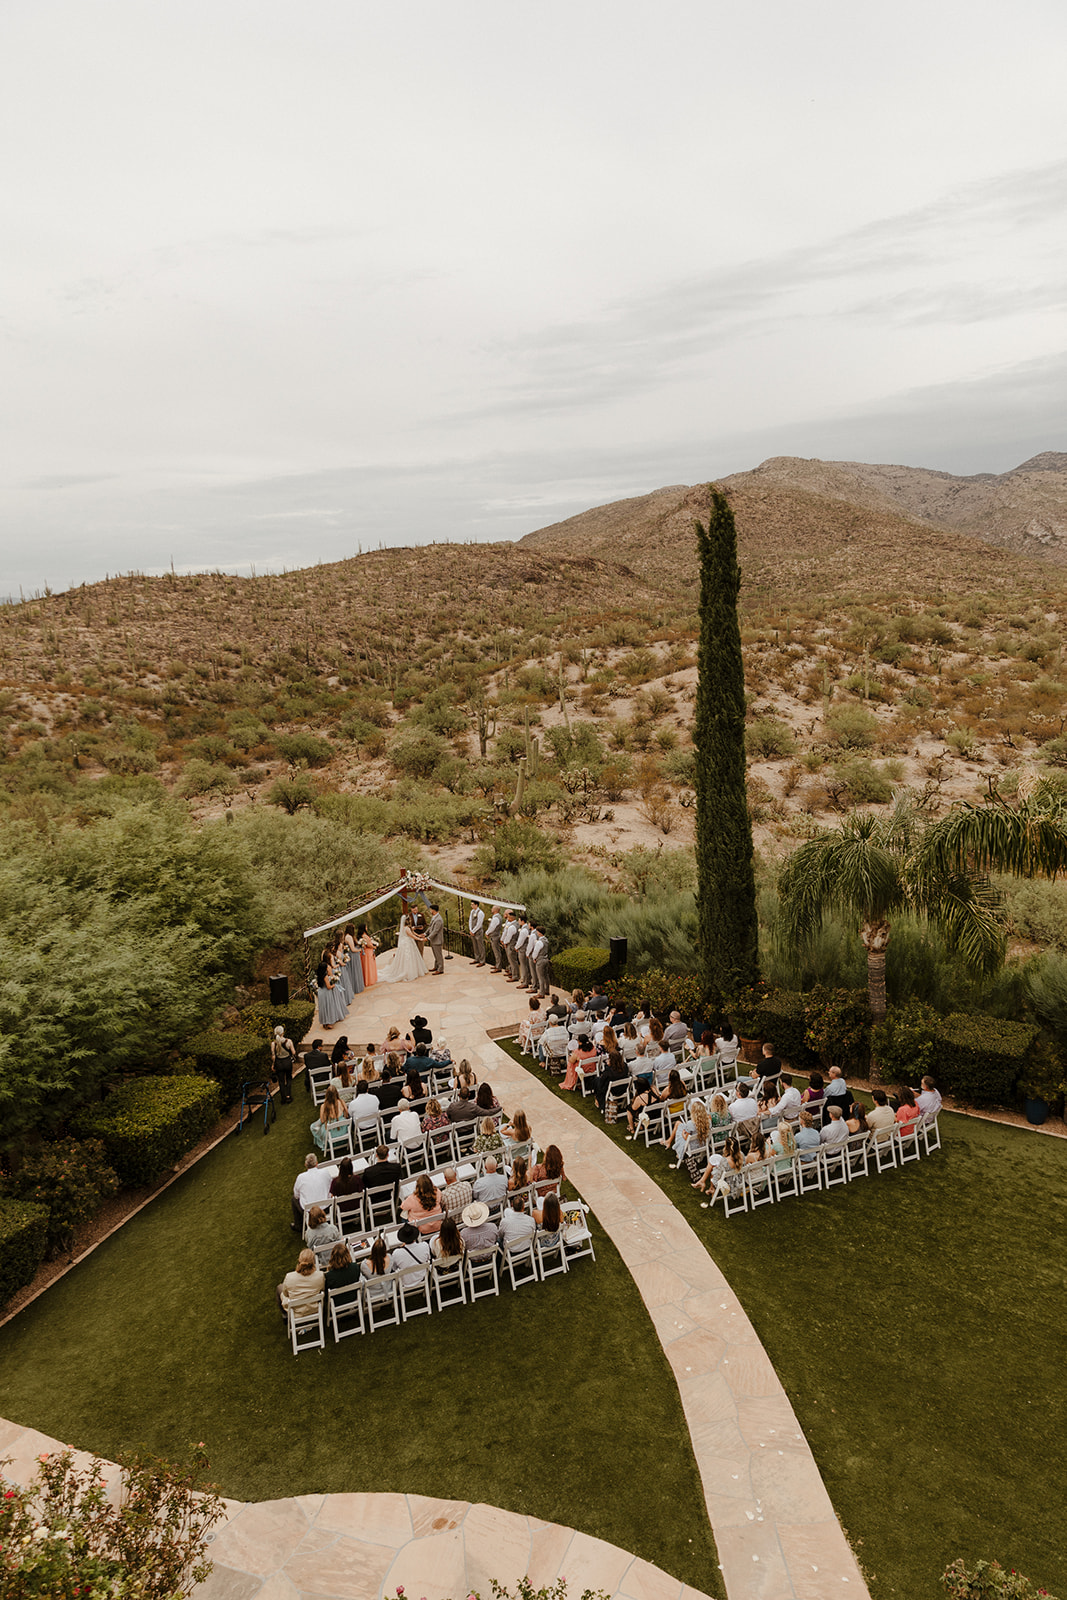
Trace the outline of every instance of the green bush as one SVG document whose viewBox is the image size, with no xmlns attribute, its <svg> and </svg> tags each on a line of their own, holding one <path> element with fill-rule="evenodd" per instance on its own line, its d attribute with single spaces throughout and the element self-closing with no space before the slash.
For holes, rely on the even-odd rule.
<svg viewBox="0 0 1067 1600">
<path fill-rule="evenodd" d="M 242 1012 L 242 1027 L 249 1033 L 269 1041 L 275 1026 L 280 1025 L 285 1029 L 286 1035 L 298 1044 L 311 1027 L 315 1009 L 314 1001 L 291 998 L 284 1006 L 273 1006 L 269 1000 L 255 1002 Z"/>
<path fill-rule="evenodd" d="M 93 1113 L 82 1120 L 83 1131 L 101 1140 L 121 1181 L 131 1185 L 150 1184 L 188 1152 L 217 1120 L 219 1113 L 219 1086 L 210 1079 L 199 1075 L 135 1079 L 118 1089 Z"/>
<path fill-rule="evenodd" d="M 961 1100 L 977 1106 L 1011 1104 L 1018 1081 L 1027 1073 L 1039 1032 L 1036 1024 L 1007 1021 L 980 1014 L 955 1013 L 943 1019 L 937 1029 L 939 1083 Z"/>
<path fill-rule="evenodd" d="M 280 755 L 290 765 L 295 766 L 302 762 L 311 767 L 320 767 L 329 763 L 334 756 L 334 748 L 327 740 L 309 732 L 299 731 L 294 733 L 275 736 L 274 743 Z"/>
<path fill-rule="evenodd" d="M 32 1280 L 44 1256 L 47 1242 L 48 1210 L 44 1205 L 0 1197 L 0 1306 L 5 1305 L 16 1292 Z"/>
<path fill-rule="evenodd" d="M 1027 1578 L 1014 1570 L 1006 1570 L 997 1562 L 978 1561 L 974 1568 L 968 1568 L 962 1559 L 957 1559 L 943 1572 L 941 1581 L 951 1600 L 1037 1600 L 1040 1596 L 1047 1600 L 1056 1600 L 1047 1589 L 1037 1587 Z"/>
<path fill-rule="evenodd" d="M 873 1027 L 871 1037 L 872 1069 L 883 1082 L 916 1084 L 923 1074 L 933 1073 L 938 1058 L 937 1031 L 940 1019 L 933 1008 L 916 999 L 909 999 L 903 1005 L 891 1007 L 883 1021 Z"/>
<path fill-rule="evenodd" d="M 48 1212 L 46 1253 L 52 1257 L 68 1246 L 78 1225 L 91 1217 L 105 1200 L 117 1192 L 120 1186 L 118 1177 L 108 1162 L 105 1146 L 98 1140 L 79 1141 L 68 1137 L 45 1146 L 24 1162 L 14 1174 L 4 1179 L 0 1191 L 8 1197 L 45 1206 Z"/>
<path fill-rule="evenodd" d="M 221 1033 L 209 1030 L 187 1042 L 185 1049 L 195 1058 L 198 1073 L 217 1080 L 223 1109 L 239 1100 L 242 1084 L 246 1082 L 262 1082 L 269 1073 L 269 1049 L 264 1037 L 258 1038 L 246 1032 Z"/>
<path fill-rule="evenodd" d="M 307 772 L 297 772 L 291 777 L 277 779 L 268 791 L 267 799 L 270 804 L 277 806 L 290 816 L 295 815 L 302 807 L 312 808 L 317 800 L 319 791 L 314 781 Z"/>
<path fill-rule="evenodd" d="M 687 1022 L 699 1016 L 706 1016 L 706 1004 L 702 979 L 696 975 L 666 971 L 656 968 L 639 974 L 608 980 L 606 991 L 610 999 L 636 1008 L 647 1000 L 656 1014 L 667 1014 L 676 1008 Z"/>
<path fill-rule="evenodd" d="M 399 738 L 394 742 L 390 751 L 390 758 L 398 771 L 411 778 L 422 781 L 432 778 L 439 764 L 449 756 L 450 749 L 445 739 L 429 730 L 421 729 Z"/>
<path fill-rule="evenodd" d="M 875 744 L 880 727 L 877 718 L 860 707 L 844 705 L 830 713 L 826 720 L 828 734 L 832 740 L 845 749 L 865 749 Z"/>
<path fill-rule="evenodd" d="M 520 818 L 511 818 L 495 829 L 488 842 L 476 851 L 471 865 L 482 878 L 494 878 L 501 874 L 542 869 L 550 871 L 559 870 L 564 864 L 563 854 L 557 841 L 533 823 Z"/>
<path fill-rule="evenodd" d="M 176 787 L 176 792 L 183 797 L 190 798 L 211 794 L 229 795 L 235 792 L 238 785 L 233 773 L 228 766 L 217 763 L 210 763 L 199 757 L 195 757 L 186 762 L 180 779 Z"/>
<path fill-rule="evenodd" d="M 894 792 L 894 781 L 885 767 L 880 767 L 861 757 L 854 757 L 835 764 L 834 773 L 837 780 L 845 784 L 849 801 L 853 804 L 886 804 L 892 800 Z"/>
<path fill-rule="evenodd" d="M 588 993 L 593 984 L 606 981 L 610 968 L 610 951 L 604 948 L 578 946 L 562 951 L 551 958 L 551 969 L 554 986 L 569 991 L 579 988 Z"/>
<path fill-rule="evenodd" d="M 818 984 L 805 998 L 806 1043 L 817 1052 L 824 1066 L 838 1065 L 847 1073 L 865 1071 L 869 1063 L 871 1019 L 867 989 L 830 988 Z"/>
<path fill-rule="evenodd" d="M 798 992 L 775 988 L 766 998 L 758 1009 L 759 1025 L 757 1031 L 760 1037 L 772 1043 L 777 1055 L 791 1067 L 798 1070 L 809 1071 L 819 1065 L 818 1054 L 807 1041 L 806 996 Z"/>
<path fill-rule="evenodd" d="M 791 729 L 786 724 L 775 719 L 765 718 L 754 720 L 747 728 L 745 734 L 746 753 L 750 759 L 780 759 L 795 753 L 796 741 Z"/>
</svg>

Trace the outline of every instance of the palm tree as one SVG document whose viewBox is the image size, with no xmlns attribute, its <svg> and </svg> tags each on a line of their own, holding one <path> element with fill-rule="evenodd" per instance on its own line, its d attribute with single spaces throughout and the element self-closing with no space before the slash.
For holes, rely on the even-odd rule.
<svg viewBox="0 0 1067 1600">
<path fill-rule="evenodd" d="M 869 1002 L 874 1020 L 884 1019 L 886 1008 L 885 967 L 893 916 L 910 910 L 937 923 L 949 942 L 978 970 L 994 971 L 1003 955 L 1004 931 L 997 913 L 999 901 L 984 873 L 974 871 L 965 851 L 961 857 L 957 846 L 964 835 L 957 833 L 940 845 L 931 838 L 932 828 L 920 833 L 909 796 L 901 796 L 888 817 L 857 813 L 835 830 L 822 830 L 798 848 L 786 863 L 778 883 L 786 935 L 795 943 L 802 943 L 816 932 L 828 911 L 835 910 L 861 917 L 860 937 L 867 953 Z"/>
</svg>

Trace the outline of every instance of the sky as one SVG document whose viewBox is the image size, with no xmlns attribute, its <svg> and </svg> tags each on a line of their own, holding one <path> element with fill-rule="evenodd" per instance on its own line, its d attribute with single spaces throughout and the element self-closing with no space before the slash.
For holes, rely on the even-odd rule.
<svg viewBox="0 0 1067 1600">
<path fill-rule="evenodd" d="M 282 570 L 388 545 L 513 538 L 605 501 L 745 470 L 774 454 L 894 462 L 961 473 L 1005 471 L 1038 451 L 1067 449 L 1067 281 L 1067 9 L 1057 0 L 910 0 L 865 8 L 844 0 L 646 3 L 357 0 L 0 0 L 0 595 L 63 588 L 120 571 Z"/>
</svg>

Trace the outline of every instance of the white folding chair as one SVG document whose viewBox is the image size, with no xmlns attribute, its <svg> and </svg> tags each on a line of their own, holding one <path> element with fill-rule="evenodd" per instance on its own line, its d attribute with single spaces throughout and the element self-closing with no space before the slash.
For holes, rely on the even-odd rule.
<svg viewBox="0 0 1067 1600">
<path fill-rule="evenodd" d="M 346 1238 L 363 1231 L 364 1198 L 362 1193 L 334 1197 L 334 1216 L 337 1225 Z"/>
<path fill-rule="evenodd" d="M 913 1119 L 909 1122 L 904 1124 L 898 1124 L 895 1135 L 901 1165 L 921 1159 L 922 1151 L 918 1128 L 918 1119 Z"/>
<path fill-rule="evenodd" d="M 346 1155 L 350 1156 L 354 1154 L 352 1131 L 351 1123 L 346 1120 L 341 1126 L 330 1125 L 325 1129 L 324 1161 L 334 1161 Z"/>
<path fill-rule="evenodd" d="M 736 1212 L 748 1212 L 748 1192 L 743 1168 L 740 1172 L 730 1169 L 724 1171 L 712 1186 L 711 1210 L 718 1201 L 722 1203 L 724 1215 L 728 1217 Z"/>
<path fill-rule="evenodd" d="M 399 1280 L 399 1292 L 402 1322 L 406 1322 L 417 1316 L 432 1313 L 430 1274 L 430 1264 L 403 1268 L 398 1274 Z"/>
<path fill-rule="evenodd" d="M 364 1300 L 363 1283 L 357 1282 L 332 1291 L 329 1295 L 329 1318 L 335 1342 L 340 1342 L 342 1338 L 365 1332 Z"/>
<path fill-rule="evenodd" d="M 744 1167 L 744 1175 L 749 1207 L 754 1210 L 763 1205 L 774 1203 L 776 1196 L 771 1180 L 775 1160 L 770 1158 Z"/>
<path fill-rule="evenodd" d="M 396 1190 L 392 1187 L 382 1187 L 375 1189 L 366 1189 L 365 1194 L 366 1214 L 368 1227 L 374 1229 L 393 1224 L 397 1222 L 396 1199 Z"/>
<path fill-rule="evenodd" d="M 462 1257 L 454 1257 L 443 1261 L 435 1257 L 431 1263 L 430 1271 L 438 1312 L 450 1305 L 464 1305 L 466 1301 L 464 1262 Z"/>
<path fill-rule="evenodd" d="M 847 1155 L 845 1143 L 835 1145 L 823 1145 L 819 1152 L 824 1187 L 828 1189 L 836 1185 L 847 1184 L 849 1177 Z"/>
<path fill-rule="evenodd" d="M 821 1192 L 823 1170 L 821 1158 L 821 1149 L 817 1150 L 813 1148 L 806 1156 L 798 1152 L 797 1164 L 798 1184 L 798 1194 L 802 1195 L 813 1192 Z"/>
<path fill-rule="evenodd" d="M 575 1260 L 587 1256 L 596 1261 L 592 1232 L 589 1226 L 590 1207 L 582 1201 L 568 1201 L 561 1206 L 561 1236 L 568 1265 Z"/>
<path fill-rule="evenodd" d="M 941 1140 L 938 1116 L 936 1112 L 927 1112 L 922 1115 L 918 1121 L 917 1128 L 923 1143 L 925 1154 L 929 1155 L 935 1150 L 941 1149 Z"/>
<path fill-rule="evenodd" d="M 869 1156 L 871 1137 L 868 1133 L 862 1132 L 850 1135 L 844 1148 L 848 1178 L 852 1180 L 869 1175 Z"/>
<path fill-rule="evenodd" d="M 372 1333 L 385 1326 L 399 1325 L 401 1318 L 399 1286 L 400 1275 L 397 1271 L 364 1279 L 363 1286 L 367 1328 Z"/>
<path fill-rule="evenodd" d="M 875 1158 L 876 1169 L 879 1174 L 887 1170 L 895 1169 L 898 1164 L 898 1151 L 896 1133 L 895 1128 L 876 1131 L 872 1147 Z"/>
<path fill-rule="evenodd" d="M 376 1114 L 359 1119 L 352 1124 L 352 1132 L 355 1149 L 360 1155 L 373 1153 L 378 1144 L 384 1142 L 380 1116 Z"/>
<path fill-rule="evenodd" d="M 465 1272 L 468 1297 L 472 1303 L 478 1299 L 499 1295 L 498 1252 L 494 1246 L 488 1249 L 465 1253 Z"/>
<path fill-rule="evenodd" d="M 771 1182 L 774 1188 L 776 1200 L 780 1202 L 783 1198 L 796 1197 L 799 1193 L 798 1158 L 795 1156 L 787 1162 L 779 1156 L 772 1164 Z"/>
<path fill-rule="evenodd" d="M 306 1082 L 311 1094 L 313 1103 L 316 1107 L 320 1105 L 324 1099 L 334 1070 L 328 1063 L 325 1067 L 307 1068 Z"/>
<path fill-rule="evenodd" d="M 407 1176 L 411 1177 L 426 1170 L 428 1165 L 426 1136 L 421 1134 L 416 1137 L 403 1142 L 399 1147 L 398 1159 L 402 1161 Z"/>
<path fill-rule="evenodd" d="M 569 1268 L 568 1258 L 563 1239 L 563 1224 L 557 1232 L 547 1234 L 539 1230 L 534 1239 L 534 1251 L 538 1275 L 542 1281 L 553 1275 L 566 1274 Z"/>
<path fill-rule="evenodd" d="M 537 1283 L 539 1275 L 534 1245 L 535 1235 L 530 1235 L 521 1239 L 507 1239 L 503 1246 L 503 1263 L 507 1270 L 513 1291 L 522 1283 L 532 1282 Z"/>
<path fill-rule="evenodd" d="M 291 1307 L 287 1308 L 288 1328 L 294 1356 L 303 1351 L 325 1347 L 325 1335 L 323 1311 L 323 1297 L 320 1293 L 314 1310 L 298 1313 Z"/>
</svg>

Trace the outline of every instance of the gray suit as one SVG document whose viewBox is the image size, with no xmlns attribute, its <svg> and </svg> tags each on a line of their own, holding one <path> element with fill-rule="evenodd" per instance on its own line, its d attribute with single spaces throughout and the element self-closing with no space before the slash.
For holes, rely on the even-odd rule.
<svg viewBox="0 0 1067 1600">
<path fill-rule="evenodd" d="M 444 924 L 441 913 L 435 912 L 429 924 L 426 937 L 434 955 L 434 972 L 443 972 Z"/>
</svg>

